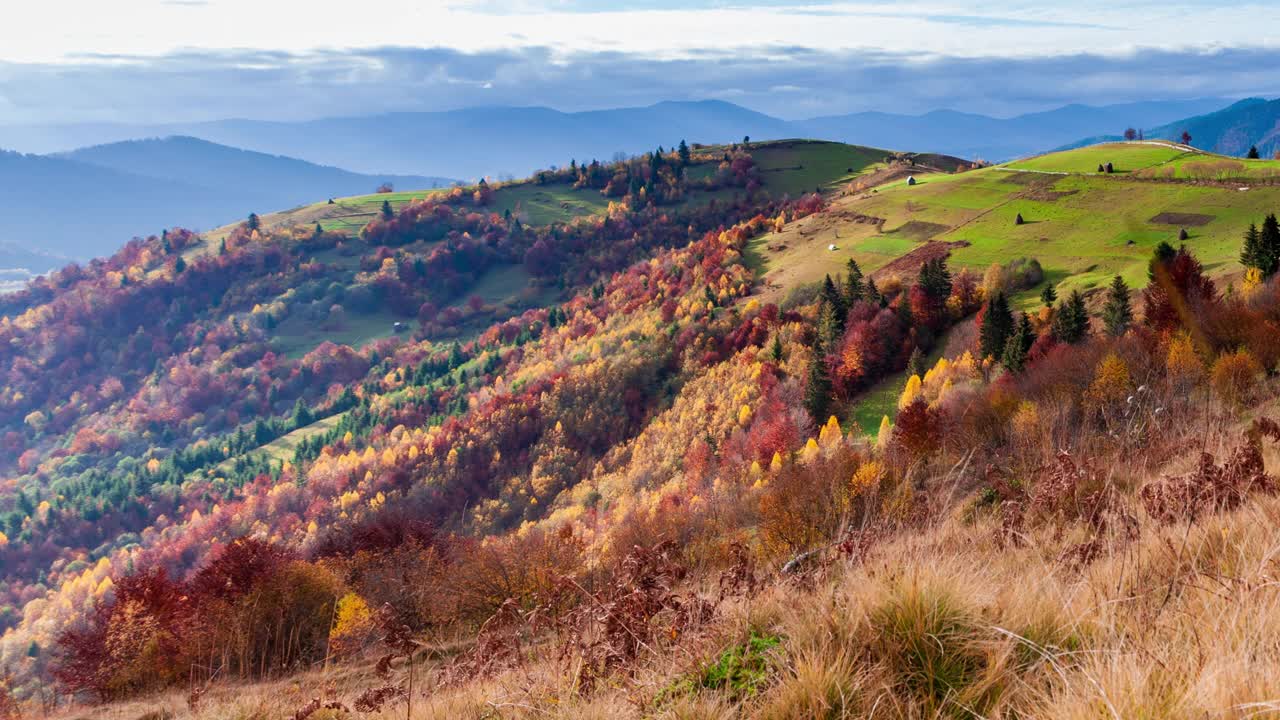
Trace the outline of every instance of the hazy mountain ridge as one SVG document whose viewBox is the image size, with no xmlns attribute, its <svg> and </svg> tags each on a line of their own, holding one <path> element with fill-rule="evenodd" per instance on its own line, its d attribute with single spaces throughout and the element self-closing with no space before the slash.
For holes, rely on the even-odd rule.
<svg viewBox="0 0 1280 720">
<path fill-rule="evenodd" d="M 252 211 L 288 207 L 329 197 L 373 192 L 384 181 L 404 186 L 427 187 L 449 183 L 449 179 L 414 176 L 363 175 L 299 160 L 246 151 L 192 138 L 168 138 L 131 141 L 92 147 L 55 156 L 26 155 L 12 152 L 0 153 L 0 185 L 7 189 L 0 197 L 0 209 L 8 220 L 0 230 L 0 241 L 29 251 L 36 247 L 45 252 L 66 257 L 85 258 L 108 254 L 132 237 L 156 233 L 166 227 L 179 226 L 206 229 L 230 222 Z M 60 265 L 61 261 L 30 269 L 41 271 Z"/>
<path fill-rule="evenodd" d="M 1174 122 L 1180 118 L 1218 108 L 1226 101 L 1218 99 L 1172 102 L 1144 102 L 1098 107 L 1076 105 L 1004 119 L 944 110 L 918 115 L 901 115 L 882 113 L 865 113 L 812 119 L 799 124 L 811 133 L 840 141 L 854 136 L 864 143 L 895 148 L 924 146 L 934 151 L 997 162 L 1045 151 L 1086 135 L 1103 135 L 1113 131 L 1117 137 L 1128 127 L 1141 127 Z"/>
<path fill-rule="evenodd" d="M 291 122 L 241 119 L 143 126 L 97 124 L 48 128 L 8 128 L 8 134 L 28 150 L 45 152 L 140 137 L 190 135 L 218 143 L 361 171 L 427 173 L 462 178 L 507 175 L 521 176 L 568 158 L 608 160 L 617 153 L 632 154 L 679 142 L 733 142 L 747 135 L 757 140 L 807 137 L 1000 161 L 1061 146 L 1080 137 L 1121 132 L 1126 126 L 1151 127 L 1222 108 L 1230 100 L 1211 98 L 1187 101 L 1150 101 L 1098 107 L 1075 105 L 1005 119 L 943 109 L 919 115 L 870 112 L 787 121 L 723 101 L 667 101 L 647 106 L 566 113 L 546 107 L 481 107 L 435 112 L 408 112 Z"/>
<path fill-rule="evenodd" d="M 383 182 L 406 188 L 422 188 L 448 185 L 455 181 L 449 178 L 386 174 L 362 174 L 335 167 L 319 165 L 287 156 L 262 153 L 218 144 L 190 136 L 169 136 L 93 146 L 57 155 L 64 158 L 142 175 L 212 187 L 233 183 L 241 190 L 297 197 L 296 202 L 308 202 L 327 195 L 348 195 L 370 192 Z"/>
<path fill-rule="evenodd" d="M 1259 98 L 1249 98 L 1215 112 L 1174 122 L 1155 129 L 1148 135 L 1159 138 L 1176 139 L 1186 130 L 1192 137 L 1192 143 L 1195 147 L 1227 155 L 1245 156 L 1251 147 L 1256 146 L 1263 157 L 1270 157 L 1280 149 L 1280 99 L 1270 101 Z"/>
</svg>

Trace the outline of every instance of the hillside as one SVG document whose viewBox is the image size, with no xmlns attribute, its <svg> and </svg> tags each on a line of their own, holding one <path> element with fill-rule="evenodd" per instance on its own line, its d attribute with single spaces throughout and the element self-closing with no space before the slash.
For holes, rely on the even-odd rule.
<svg viewBox="0 0 1280 720">
<path fill-rule="evenodd" d="M 86 258 L 108 253 L 126 239 L 184 220 L 193 224 L 202 219 L 209 222 L 239 216 L 244 208 L 238 200 L 220 202 L 192 182 L 164 180 L 76 162 L 68 159 L 0 152 L 0 182 L 5 188 L 0 203 L 7 220 L 0 228 L 0 241 L 31 252 L 36 249 L 71 258 Z"/>
<path fill-rule="evenodd" d="M 1251 98 L 1238 102 L 1218 111 L 1184 118 L 1145 130 L 1145 138 L 1180 141 L 1184 131 L 1191 135 L 1193 145 L 1211 152 L 1243 159 L 1255 146 L 1262 158 L 1273 158 L 1280 149 L 1280 100 L 1269 101 L 1259 98 Z M 1066 145 L 1061 149 L 1072 149 L 1094 144 L 1122 140 L 1118 133 L 1091 137 Z"/>
<path fill-rule="evenodd" d="M 878 272 L 904 256 L 935 243 L 949 243 L 951 264 L 980 274 L 991 265 L 1020 257 L 1037 258 L 1050 279 L 1061 288 L 1089 291 L 1103 287 L 1117 273 L 1132 286 L 1143 284 L 1151 251 L 1161 241 L 1177 244 L 1181 229 L 1188 231 L 1187 244 L 1214 274 L 1236 272 L 1240 238 L 1250 222 L 1257 222 L 1280 203 L 1280 162 L 1231 160 L 1166 143 L 1111 143 L 1035 157 L 956 175 L 924 174 L 910 187 L 903 176 L 873 188 L 852 188 L 833 201 L 831 210 L 752 242 L 763 260 L 764 281 L 784 291 L 798 283 L 815 281 L 851 257 L 867 272 Z M 1113 164 L 1114 174 L 1097 173 L 1098 165 Z M 787 245 L 786 250 L 770 251 L 769 245 Z M 1028 289 L 1025 299 L 1030 302 L 1037 289 Z M 1014 223 L 1021 214 L 1025 224 Z"/>
<path fill-rule="evenodd" d="M 1168 143 L 1112 144 L 975 169 L 954 158 L 803 141 L 708 147 L 538 172 L 527 181 L 336 200 L 256 217 L 204 236 L 174 229 L 85 268 L 68 268 L 0 300 L 0 351 L 9 370 L 0 402 L 4 446 L 0 562 L 5 571 L 3 660 L 16 697 L 55 687 L 73 705 L 66 716 L 136 717 L 160 708 L 178 715 L 347 717 L 347 708 L 384 717 L 549 716 L 798 717 L 1085 716 L 1106 706 L 1122 717 L 1150 703 L 1218 712 L 1271 701 L 1273 685 L 1252 679 L 1274 659 L 1270 632 L 1242 632 L 1271 610 L 1259 520 L 1274 515 L 1274 370 L 1280 361 L 1280 224 L 1263 219 L 1280 208 L 1279 162 L 1236 163 Z M 1252 222 L 1264 229 L 1242 278 L 1242 235 Z M 1219 640 L 1191 654 L 1190 617 Z"/>
<path fill-rule="evenodd" d="M 1241 101 L 1219 111 L 1189 118 L 1156 128 L 1150 136 L 1176 140 L 1185 131 L 1191 134 L 1195 146 L 1217 153 L 1243 158 L 1254 145 L 1262 157 L 1270 158 L 1280 151 L 1280 100 L 1265 101 L 1259 97 Z"/>
<path fill-rule="evenodd" d="M 6 190 L 0 197 L 0 209 L 8 219 L 0 229 L 0 242 L 25 250 L 82 260 L 107 254 L 131 237 L 148 235 L 179 224 L 208 229 L 259 208 L 289 207 L 318 198 L 372 191 L 386 181 L 427 188 L 444 184 L 440 178 L 361 175 L 285 158 L 253 153 L 188 138 L 170 138 L 92 147 L 56 157 L 0 153 L 0 183 Z M 47 264 L 30 270 L 42 272 L 51 267 Z"/>
</svg>

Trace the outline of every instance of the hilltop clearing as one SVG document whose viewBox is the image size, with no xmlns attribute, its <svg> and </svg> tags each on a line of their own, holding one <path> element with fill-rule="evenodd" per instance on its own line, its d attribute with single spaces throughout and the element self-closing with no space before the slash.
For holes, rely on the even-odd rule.
<svg viewBox="0 0 1280 720">
<path fill-rule="evenodd" d="M 954 268 L 966 267 L 977 273 L 1021 257 L 1038 259 L 1049 281 L 1065 289 L 1099 289 L 1118 273 L 1133 287 L 1145 281 L 1146 264 L 1155 246 L 1162 241 L 1177 245 L 1183 229 L 1188 234 L 1185 242 L 1215 275 L 1238 272 L 1239 241 L 1248 226 L 1280 206 L 1280 161 L 1235 161 L 1163 142 L 1109 144 L 1055 153 L 956 175 L 918 172 L 915 186 L 900 178 L 865 189 L 854 184 L 832 202 L 829 210 L 752 242 L 773 297 L 781 297 L 793 287 L 841 271 L 850 257 L 869 272 L 900 263 L 888 272 L 907 276 L 920 262 L 898 262 L 914 253 L 920 261 L 946 244 Z M 1027 288 L 1026 302 L 1042 289 Z"/>
</svg>

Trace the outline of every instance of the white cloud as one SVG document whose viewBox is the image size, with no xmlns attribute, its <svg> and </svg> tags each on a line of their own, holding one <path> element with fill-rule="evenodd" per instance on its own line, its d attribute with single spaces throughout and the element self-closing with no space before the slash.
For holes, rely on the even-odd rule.
<svg viewBox="0 0 1280 720">
<path fill-rule="evenodd" d="M 406 0 L 371 0 L 361 4 L 307 0 L 47 0 L 6 10 L 7 20 L 0 28 L 0 60 L 15 62 L 62 62 L 89 54 L 161 55 L 182 50 L 266 49 L 293 52 L 390 46 L 445 47 L 469 52 L 526 47 L 548 47 L 559 53 L 611 50 L 668 58 L 687 57 L 701 50 L 787 45 L 826 51 L 848 50 L 906 52 L 928 57 L 1026 57 L 1084 52 L 1120 53 L 1143 47 L 1173 48 L 1275 44 L 1275 36 L 1257 32 L 1257 22 L 1275 11 L 1262 2 L 1211 5 L 1198 0 L 1139 0 L 1122 5 L 1094 0 L 1075 2 L 1010 2 L 981 5 L 953 0 L 918 0 L 887 6 L 877 3 L 841 3 L 780 6 L 741 4 L 723 6 L 715 3 L 694 8 L 620 9 L 617 4 L 596 12 L 581 12 L 582 6 L 549 0 L 510 3 Z"/>
<path fill-rule="evenodd" d="M 157 122 L 239 117 L 291 119 L 394 110 L 438 110 L 474 105 L 545 105 L 570 110 L 653 103 L 659 100 L 721 98 L 789 118 L 863 110 L 924 111 L 943 106 L 1003 116 L 1077 101 L 1093 104 L 1141 99 L 1279 94 L 1280 36 L 1257 32 L 1258 20 L 1271 14 L 1261 3 L 1228 5 L 1207 0 L 1129 0 L 1123 4 L 1095 1 L 996 0 L 981 6 L 959 0 L 907 0 L 903 3 L 760 0 L 691 0 L 612 0 L 602 8 L 588 0 L 373 0 L 360 4 L 300 0 L 47 0 L 8 9 L 0 33 L 0 124 L 97 121 Z"/>
</svg>

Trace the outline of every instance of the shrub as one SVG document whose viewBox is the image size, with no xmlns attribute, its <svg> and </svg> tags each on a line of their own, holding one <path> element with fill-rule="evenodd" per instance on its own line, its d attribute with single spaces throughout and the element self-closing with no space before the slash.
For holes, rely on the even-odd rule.
<svg viewBox="0 0 1280 720">
<path fill-rule="evenodd" d="M 1264 371 L 1261 366 L 1248 350 L 1240 349 L 1235 352 L 1221 355 L 1214 364 L 1211 373 L 1211 383 L 1215 391 L 1223 401 L 1229 405 L 1237 407 L 1249 403 L 1255 395 Z"/>
<path fill-rule="evenodd" d="M 929 407 L 923 399 L 917 399 L 900 411 L 894 427 L 893 441 L 914 459 L 924 460 L 941 446 L 942 439 L 942 417 L 939 412 Z"/>
<path fill-rule="evenodd" d="M 810 549 L 837 536 L 842 522 L 856 510 L 853 503 L 864 503 L 863 497 L 876 495 L 861 488 L 856 489 L 850 479 L 854 477 L 861 458 L 850 450 L 842 448 L 829 457 L 819 455 L 808 464 L 790 463 L 783 465 L 770 478 L 759 503 L 759 532 L 766 551 L 776 556 Z"/>
<path fill-rule="evenodd" d="M 854 664 L 844 652 L 834 657 L 814 653 L 797 658 L 789 673 L 769 695 L 759 715 L 762 720 L 810 720 L 816 718 L 839 718 L 858 717 L 863 715 L 859 696 L 860 684 L 854 668 Z"/>
<path fill-rule="evenodd" d="M 1184 393 L 1195 387 L 1204 379 L 1205 373 L 1204 365 L 1193 345 L 1191 337 L 1188 333 L 1183 332 L 1176 335 L 1171 339 L 1166 356 L 1167 379 L 1175 391 Z"/>
<path fill-rule="evenodd" d="M 1119 413 L 1123 412 L 1126 399 L 1135 387 L 1127 364 L 1117 354 L 1111 353 L 1104 357 L 1098 367 L 1093 380 L 1086 394 L 1086 402 L 1090 409 L 1110 422 Z"/>
<path fill-rule="evenodd" d="M 949 708 L 980 713 L 999 697 L 1000 688 L 982 682 L 990 659 L 984 649 L 977 614 L 949 590 L 913 581 L 894 588 L 889 598 L 871 614 L 873 629 L 877 637 L 875 652 L 888 666 L 897 689 L 923 707 L 925 717 L 935 717 Z"/>
</svg>

